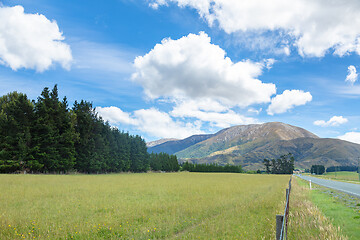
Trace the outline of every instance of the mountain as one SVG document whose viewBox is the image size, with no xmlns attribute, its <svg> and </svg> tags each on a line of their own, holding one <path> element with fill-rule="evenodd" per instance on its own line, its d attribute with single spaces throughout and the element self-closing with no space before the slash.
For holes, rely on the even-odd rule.
<svg viewBox="0 0 360 240">
<path fill-rule="evenodd" d="M 162 138 L 164 139 L 160 139 L 155 141 L 147 142 L 146 145 L 148 148 L 153 147 L 154 147 L 163 143 L 170 141 L 175 141 L 180 139 L 172 138 Z"/>
<path fill-rule="evenodd" d="M 173 154 L 189 147 L 197 143 L 205 140 L 213 136 L 213 134 L 208 134 L 210 135 L 194 135 L 190 137 L 186 138 L 182 140 L 177 140 L 167 141 L 161 144 L 156 145 L 153 147 L 148 148 L 148 152 L 152 152 L 156 153 L 165 152 L 169 154 Z"/>
<path fill-rule="evenodd" d="M 253 170 L 264 168 L 262 162 L 264 158 L 277 158 L 281 155 L 291 152 L 295 158 L 295 166 L 302 168 L 309 168 L 314 164 L 321 164 L 326 166 L 339 165 L 356 165 L 360 154 L 360 145 L 337 139 L 323 139 L 304 129 L 279 122 L 272 122 L 271 123 L 244 125 L 236 126 L 224 129 L 215 134 L 192 136 L 183 140 L 171 141 L 161 144 L 149 149 L 149 153 L 155 149 L 159 152 L 163 151 L 172 154 L 176 154 L 181 161 L 187 161 L 199 163 L 240 164 L 246 169 Z"/>
</svg>

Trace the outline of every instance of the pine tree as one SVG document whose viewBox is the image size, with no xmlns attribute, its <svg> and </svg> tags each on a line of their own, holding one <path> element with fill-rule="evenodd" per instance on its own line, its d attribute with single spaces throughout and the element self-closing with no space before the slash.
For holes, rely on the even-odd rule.
<svg viewBox="0 0 360 240">
<path fill-rule="evenodd" d="M 33 104 L 28 100 L 26 95 L 16 92 L 12 92 L 0 98 L 0 168 L 0 172 L 12 172 L 29 170 L 29 168 L 33 168 L 34 165 L 38 167 L 38 163 L 34 162 L 30 152 L 31 137 L 30 128 L 34 121 L 33 110 Z"/>
</svg>

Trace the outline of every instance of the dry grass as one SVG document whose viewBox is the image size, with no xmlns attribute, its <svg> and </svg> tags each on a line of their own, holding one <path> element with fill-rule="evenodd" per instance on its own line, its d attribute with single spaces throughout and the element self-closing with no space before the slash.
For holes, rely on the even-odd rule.
<svg viewBox="0 0 360 240">
<path fill-rule="evenodd" d="M 290 176 L 251 175 L 243 174 L 209 173 L 145 173 L 143 174 L 82 175 L 61 176 L 57 175 L 0 175 L 0 239 L 274 239 L 275 215 L 281 211 L 285 188 Z"/>
<path fill-rule="evenodd" d="M 299 180 L 295 178 L 292 184 L 292 189 L 290 201 L 290 206 L 289 227 L 288 238 L 291 239 L 335 239 L 333 240 L 349 239 L 343 235 L 340 228 L 333 226 L 329 219 L 325 217 L 319 209 L 311 202 L 309 188 L 303 184 L 299 184 Z"/>
</svg>

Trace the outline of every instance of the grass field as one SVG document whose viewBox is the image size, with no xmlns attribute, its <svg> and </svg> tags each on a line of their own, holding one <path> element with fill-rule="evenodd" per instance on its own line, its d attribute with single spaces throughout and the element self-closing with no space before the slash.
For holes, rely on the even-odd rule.
<svg viewBox="0 0 360 240">
<path fill-rule="evenodd" d="M 285 196 L 284 192 L 288 182 L 289 176 L 201 173 L 145 173 L 143 174 L 79 175 L 0 175 L 0 239 L 145 239 L 270 239 L 275 237 L 275 214 L 282 213 Z"/>
<path fill-rule="evenodd" d="M 303 173 L 303 175 L 315 177 L 325 179 L 327 179 L 341 181 L 356 183 L 359 183 L 360 185 L 359 176 L 357 172 L 339 171 L 341 172 L 333 172 L 325 173 L 322 175 L 313 175 L 309 173 Z"/>
<path fill-rule="evenodd" d="M 355 181 L 359 182 L 359 174 L 356 172 L 340 171 L 342 172 L 333 172 L 325 173 L 323 176 L 326 178 L 337 180 Z"/>
</svg>

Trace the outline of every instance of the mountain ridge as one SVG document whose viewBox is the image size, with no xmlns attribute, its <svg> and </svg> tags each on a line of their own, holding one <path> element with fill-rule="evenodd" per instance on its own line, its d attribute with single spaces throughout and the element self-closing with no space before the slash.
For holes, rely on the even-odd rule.
<svg viewBox="0 0 360 240">
<path fill-rule="evenodd" d="M 326 166 L 335 165 L 355 165 L 357 162 L 357 156 L 360 156 L 360 145 L 338 139 L 324 138 L 320 138 L 314 134 L 302 128 L 279 122 L 268 122 L 270 123 L 243 125 L 235 126 L 223 129 L 214 134 L 194 135 L 181 140 L 165 142 L 154 147 L 150 147 L 148 151 L 164 152 L 177 155 L 181 162 L 186 161 L 198 163 L 240 164 L 246 169 L 254 170 L 259 168 L 263 168 L 262 162 L 264 158 L 276 158 L 283 154 L 293 153 L 296 160 L 295 167 L 308 168 L 313 164 L 322 164 Z"/>
</svg>

